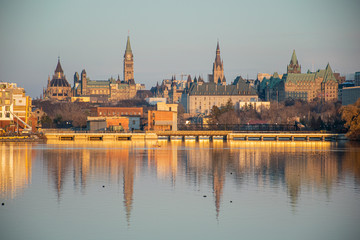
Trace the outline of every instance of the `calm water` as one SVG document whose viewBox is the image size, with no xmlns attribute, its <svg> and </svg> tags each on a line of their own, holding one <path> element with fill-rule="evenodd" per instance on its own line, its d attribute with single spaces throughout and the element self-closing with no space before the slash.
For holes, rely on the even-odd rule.
<svg viewBox="0 0 360 240">
<path fill-rule="evenodd" d="M 202 141 L 198 143 L 191 141 L 153 142 L 128 142 L 113 144 L 42 144 L 6 143 L 0 144 L 0 202 L 6 205 L 0 207 L 0 239 L 209 239 L 360 239 L 360 145 L 348 143 L 308 142 L 243 142 L 227 143 Z"/>
</svg>

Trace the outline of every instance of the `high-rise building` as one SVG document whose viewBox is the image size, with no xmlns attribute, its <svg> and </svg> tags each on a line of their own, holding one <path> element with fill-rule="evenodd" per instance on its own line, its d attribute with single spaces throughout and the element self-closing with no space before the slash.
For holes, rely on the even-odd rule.
<svg viewBox="0 0 360 240">
<path fill-rule="evenodd" d="M 360 72 L 356 72 L 355 75 L 354 85 L 356 86 L 360 86 Z"/>
</svg>

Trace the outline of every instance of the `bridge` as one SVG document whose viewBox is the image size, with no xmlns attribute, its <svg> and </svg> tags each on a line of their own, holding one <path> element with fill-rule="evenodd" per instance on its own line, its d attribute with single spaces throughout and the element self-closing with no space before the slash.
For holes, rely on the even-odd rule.
<svg viewBox="0 0 360 240">
<path fill-rule="evenodd" d="M 345 140 L 346 138 L 344 134 L 327 133 L 317 132 L 245 132 L 223 131 L 149 131 L 142 133 L 125 133 L 103 132 L 94 133 L 82 132 L 72 132 L 53 132 L 45 133 L 45 136 L 48 141 L 60 141 L 83 142 L 106 142 L 129 141 L 136 141 L 157 140 L 161 139 L 170 140 L 194 140 L 196 141 L 203 140 L 244 141 L 330 141 Z"/>
</svg>

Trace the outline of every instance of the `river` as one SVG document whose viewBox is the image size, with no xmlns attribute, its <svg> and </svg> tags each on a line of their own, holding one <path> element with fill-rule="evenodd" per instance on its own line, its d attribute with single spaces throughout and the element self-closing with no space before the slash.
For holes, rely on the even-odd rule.
<svg viewBox="0 0 360 240">
<path fill-rule="evenodd" d="M 101 143 L 79 144 L 61 142 L 53 144 L 31 143 L 0 143 L 0 239 L 37 239 L 245 239 L 360 239 L 360 144 L 348 142 L 264 142 L 182 141 L 127 141 L 110 144 Z"/>
</svg>

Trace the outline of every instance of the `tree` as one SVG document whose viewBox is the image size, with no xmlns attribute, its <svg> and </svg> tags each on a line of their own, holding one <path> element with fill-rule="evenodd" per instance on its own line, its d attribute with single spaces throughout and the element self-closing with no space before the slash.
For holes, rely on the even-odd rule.
<svg viewBox="0 0 360 240">
<path fill-rule="evenodd" d="M 233 111 L 234 110 L 234 106 L 231 99 L 230 97 L 226 104 L 224 108 L 223 107 L 223 112 Z"/>
<path fill-rule="evenodd" d="M 211 124 L 215 124 L 219 123 L 219 120 L 218 119 L 221 114 L 221 111 L 217 106 L 213 105 L 212 109 L 210 111 L 209 118 L 210 116 L 209 123 Z"/>
<path fill-rule="evenodd" d="M 177 120 L 178 124 L 183 124 L 184 122 L 184 117 L 185 109 L 182 104 L 179 103 L 178 106 L 178 118 Z"/>
<path fill-rule="evenodd" d="M 43 115 L 41 118 L 41 124 L 42 128 L 51 128 L 53 124 L 52 125 L 52 121 L 50 117 L 46 115 Z"/>
<path fill-rule="evenodd" d="M 348 138 L 352 140 L 360 141 L 360 97 L 356 102 L 355 104 L 342 107 L 341 112 L 342 119 L 345 121 L 345 127 L 349 128 L 347 135 Z"/>
</svg>

